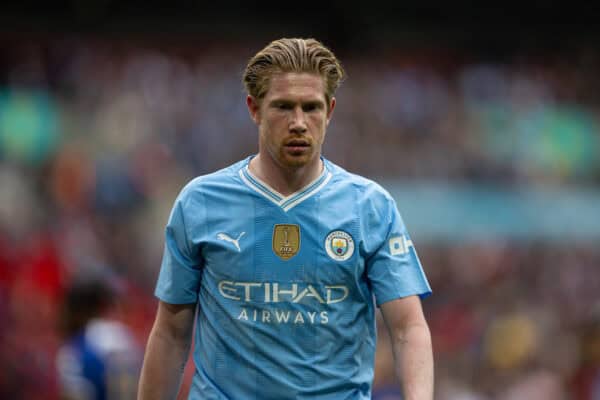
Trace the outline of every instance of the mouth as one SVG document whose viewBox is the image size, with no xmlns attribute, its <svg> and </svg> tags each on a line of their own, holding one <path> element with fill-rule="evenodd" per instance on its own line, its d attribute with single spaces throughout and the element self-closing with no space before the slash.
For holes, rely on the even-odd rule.
<svg viewBox="0 0 600 400">
<path fill-rule="evenodd" d="M 308 150 L 311 146 L 309 141 L 301 139 L 292 139 L 285 143 L 284 147 L 290 152 L 293 154 L 298 154 L 303 153 Z"/>
</svg>

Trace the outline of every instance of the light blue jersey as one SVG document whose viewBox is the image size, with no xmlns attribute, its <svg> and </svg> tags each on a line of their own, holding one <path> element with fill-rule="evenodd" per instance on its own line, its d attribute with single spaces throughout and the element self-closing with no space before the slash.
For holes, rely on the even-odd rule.
<svg viewBox="0 0 600 400">
<path fill-rule="evenodd" d="M 323 172 L 314 182 L 290 196 L 282 196 L 248 171 L 250 157 L 223 170 L 192 180 L 182 191 L 175 202 L 166 230 L 166 245 L 156 292 L 157 297 L 170 304 L 199 303 L 194 355 L 196 370 L 189 399 L 278 399 L 370 399 L 376 339 L 375 305 L 410 295 L 427 296 L 430 289 L 414 248 L 394 201 L 387 192 L 374 182 L 352 174 L 326 160 Z"/>
</svg>

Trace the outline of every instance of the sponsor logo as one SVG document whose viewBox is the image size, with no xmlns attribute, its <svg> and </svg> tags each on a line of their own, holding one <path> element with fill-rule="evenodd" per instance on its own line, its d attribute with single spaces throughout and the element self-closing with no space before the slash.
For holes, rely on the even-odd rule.
<svg viewBox="0 0 600 400">
<path fill-rule="evenodd" d="M 392 256 L 405 254 L 409 252 L 410 247 L 413 247 L 413 243 L 411 239 L 407 239 L 405 235 L 400 235 L 400 236 L 389 238 L 389 249 Z"/>
<path fill-rule="evenodd" d="M 350 234 L 340 230 L 331 232 L 326 238 L 325 243 L 325 248 L 328 255 L 333 259 L 337 261 L 342 261 L 347 260 L 353 255 L 354 251 L 354 242 Z"/>
<path fill-rule="evenodd" d="M 349 296 L 349 288 L 344 285 L 324 285 L 297 283 L 261 282 L 239 282 L 227 280 L 223 280 L 218 283 L 218 291 L 223 298 L 236 302 L 240 307 L 232 316 L 238 320 L 250 323 L 267 324 L 324 325 L 329 324 L 331 318 L 325 306 L 342 302 Z M 294 303 L 300 303 L 309 308 L 316 306 L 321 310 L 295 309 L 289 306 Z"/>
<path fill-rule="evenodd" d="M 310 284 L 304 284 L 296 283 L 286 284 L 275 282 L 238 282 L 226 280 L 222 280 L 218 284 L 219 293 L 225 298 L 241 302 L 282 303 L 280 302 L 303 303 L 315 301 L 321 304 L 332 304 L 344 301 L 349 296 L 349 289 L 344 285 L 336 285 L 314 286 Z"/>
<path fill-rule="evenodd" d="M 297 325 L 310 324 L 314 325 L 317 324 L 325 325 L 329 323 L 329 316 L 327 311 L 322 311 L 318 312 L 314 311 L 297 311 L 278 309 L 262 309 L 241 307 L 236 319 L 243 321 L 267 324 L 293 324 Z"/>
<path fill-rule="evenodd" d="M 273 229 L 272 246 L 274 253 L 284 261 L 288 260 L 297 254 L 300 248 L 300 230 L 299 225 L 291 224 L 276 224 Z"/>
<path fill-rule="evenodd" d="M 232 243 L 236 248 L 239 253 L 241 250 L 240 246 L 239 241 L 244 234 L 245 236 L 245 232 L 243 232 L 239 234 L 239 236 L 235 239 L 234 239 L 227 234 L 225 233 L 218 233 L 217 236 L 218 239 L 221 240 Z"/>
</svg>

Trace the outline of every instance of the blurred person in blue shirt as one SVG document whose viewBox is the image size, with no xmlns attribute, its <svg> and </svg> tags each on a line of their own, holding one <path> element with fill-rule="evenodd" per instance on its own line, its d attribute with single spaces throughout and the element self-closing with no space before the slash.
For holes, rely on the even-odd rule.
<svg viewBox="0 0 600 400">
<path fill-rule="evenodd" d="M 138 399 L 175 399 L 190 347 L 194 323 L 196 328 L 194 357 L 195 369 L 189 399 L 371 399 L 376 338 L 375 307 L 380 307 L 392 338 L 395 366 L 406 400 L 431 400 L 433 396 L 433 362 L 430 334 L 419 300 L 431 291 L 407 230 L 391 196 L 375 182 L 350 173 L 321 156 L 321 146 L 337 100 L 333 96 L 345 73 L 333 52 L 314 39 L 281 39 L 270 43 L 249 61 L 244 75 L 249 113 L 259 131 L 259 152 L 224 169 L 192 180 L 177 197 L 166 228 L 165 251 L 155 294 L 160 300 L 156 319 L 149 337 L 140 382 Z"/>
<path fill-rule="evenodd" d="M 111 315 L 115 307 L 119 292 L 107 279 L 91 278 L 75 282 L 67 289 L 62 310 L 62 322 L 65 339 L 57 354 L 56 363 L 59 379 L 61 400 L 94 400 L 135 399 L 138 374 L 141 363 L 141 350 L 136 342 L 130 329 Z"/>
</svg>

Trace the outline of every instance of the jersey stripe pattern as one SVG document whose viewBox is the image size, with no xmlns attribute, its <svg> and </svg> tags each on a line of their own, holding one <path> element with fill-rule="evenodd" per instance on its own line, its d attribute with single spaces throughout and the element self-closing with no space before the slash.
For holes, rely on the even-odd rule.
<svg viewBox="0 0 600 400">
<path fill-rule="evenodd" d="M 194 179 L 184 187 L 175 201 L 166 229 L 164 254 L 155 294 L 162 301 L 175 304 L 198 303 L 194 356 L 196 370 L 189 399 L 370 399 L 376 338 L 375 307 L 391 300 L 412 295 L 427 296 L 431 291 L 413 244 L 393 199 L 382 187 L 372 181 L 348 172 L 323 158 L 323 172 L 316 180 L 292 195 L 284 196 L 253 175 L 248 168 L 251 156 L 225 169 Z"/>
</svg>

